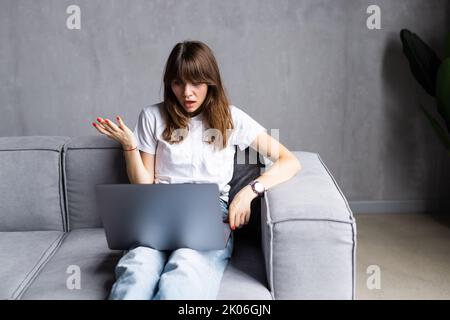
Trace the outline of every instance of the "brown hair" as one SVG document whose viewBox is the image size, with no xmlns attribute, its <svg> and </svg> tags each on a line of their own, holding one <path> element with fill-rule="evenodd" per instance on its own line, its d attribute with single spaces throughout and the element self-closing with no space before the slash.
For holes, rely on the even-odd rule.
<svg viewBox="0 0 450 320">
<path fill-rule="evenodd" d="M 172 80 L 179 79 L 184 82 L 203 83 L 208 84 L 208 90 L 204 101 L 201 107 L 204 121 L 208 127 L 221 134 L 221 139 L 216 139 L 215 135 L 208 140 L 209 145 L 214 142 L 214 146 L 222 149 L 226 147 L 228 139 L 228 129 L 234 129 L 233 125 L 229 103 L 221 78 L 218 66 L 212 50 L 205 44 L 199 41 L 184 41 L 175 45 L 170 54 L 166 63 L 163 80 L 164 84 L 164 115 L 166 127 L 162 134 L 163 139 L 171 144 L 181 142 L 172 138 L 175 130 L 180 129 L 186 129 L 189 122 L 189 116 L 181 105 L 171 89 Z"/>
</svg>

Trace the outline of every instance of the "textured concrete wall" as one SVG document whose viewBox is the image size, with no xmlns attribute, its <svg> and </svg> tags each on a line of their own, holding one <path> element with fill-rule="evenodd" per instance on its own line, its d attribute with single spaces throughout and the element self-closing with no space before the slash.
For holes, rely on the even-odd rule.
<svg viewBox="0 0 450 320">
<path fill-rule="evenodd" d="M 202 40 L 215 52 L 231 102 L 242 108 L 269 129 L 280 129 L 280 141 L 290 149 L 319 152 L 350 201 L 420 201 L 448 197 L 450 177 L 450 161 L 418 107 L 420 101 L 431 106 L 432 102 L 414 81 L 402 53 L 398 35 L 401 28 L 408 28 L 418 33 L 438 51 L 442 52 L 444 34 L 450 30 L 450 0 L 379 0 L 373 1 L 351 0 L 200 0 L 122 1 L 0 0 L 0 136 L 35 135 L 97 135 L 91 123 L 98 116 L 113 118 L 117 113 L 133 128 L 143 106 L 162 101 L 162 72 L 169 53 L 175 43 L 187 39 Z M 81 7 L 81 30 L 69 30 L 66 26 L 66 8 L 73 3 Z M 377 4 L 381 10 L 381 30 L 369 30 L 366 26 L 368 5 Z"/>
</svg>

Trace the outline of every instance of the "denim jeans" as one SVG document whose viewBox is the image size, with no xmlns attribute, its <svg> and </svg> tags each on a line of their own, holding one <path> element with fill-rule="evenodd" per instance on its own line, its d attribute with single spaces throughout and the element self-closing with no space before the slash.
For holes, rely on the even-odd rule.
<svg viewBox="0 0 450 320">
<path fill-rule="evenodd" d="M 233 231 L 231 233 L 225 248 L 220 250 L 198 251 L 187 247 L 169 251 L 162 251 L 147 247 L 140 246 L 125 252 L 115 268 L 116 280 L 110 292 L 109 299 L 160 300 L 184 300 L 188 299 L 197 300 L 211 300 L 216 299 L 219 289 L 224 270 L 231 256 L 233 248 Z M 219 199 L 224 221 L 228 214 L 228 205 L 224 200 Z"/>
</svg>

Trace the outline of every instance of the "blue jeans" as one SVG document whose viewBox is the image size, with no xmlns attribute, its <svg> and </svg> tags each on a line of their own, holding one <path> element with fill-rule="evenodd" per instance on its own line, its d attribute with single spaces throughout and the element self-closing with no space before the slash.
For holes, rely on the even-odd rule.
<svg viewBox="0 0 450 320">
<path fill-rule="evenodd" d="M 160 300 L 181 300 L 194 299 L 212 300 L 216 299 L 219 289 L 224 270 L 231 256 L 233 248 L 233 233 L 232 231 L 225 248 L 220 250 L 199 251 L 188 248 L 182 248 L 171 251 L 162 251 L 147 247 L 140 246 L 128 251 L 119 261 L 115 269 L 116 280 L 110 292 L 109 299 Z M 219 198 L 224 221 L 228 214 L 228 204 Z"/>
</svg>

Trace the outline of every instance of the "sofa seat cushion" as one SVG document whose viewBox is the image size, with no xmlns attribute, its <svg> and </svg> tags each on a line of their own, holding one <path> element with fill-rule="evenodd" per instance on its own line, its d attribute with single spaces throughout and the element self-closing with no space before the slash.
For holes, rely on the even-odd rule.
<svg viewBox="0 0 450 320">
<path fill-rule="evenodd" d="M 91 228 L 89 229 L 79 229 L 69 232 L 57 252 L 39 274 L 23 295 L 21 299 L 106 299 L 114 281 L 114 269 L 123 252 L 110 250 L 107 246 L 104 230 L 100 228 Z M 264 263 L 261 251 L 257 244 L 251 244 L 246 240 L 236 242 L 232 258 L 225 271 L 219 293 L 218 299 L 272 299 L 266 285 Z M 80 273 L 80 289 L 67 286 L 68 279 L 74 275 L 72 266 L 78 266 Z"/>
<path fill-rule="evenodd" d="M 89 229 L 78 229 L 67 233 L 62 244 L 54 256 L 36 278 L 23 295 L 22 299 L 106 299 L 114 280 L 114 268 L 121 256 L 121 251 L 113 251 L 108 248 L 103 228 L 91 228 Z"/>
<path fill-rule="evenodd" d="M 0 232 L 0 299 L 18 299 L 34 278 L 59 246 L 63 238 L 64 233 L 59 231 L 24 231 L 22 232 Z"/>
<path fill-rule="evenodd" d="M 231 259 L 225 270 L 222 280 L 217 299 L 222 300 L 270 300 L 272 297 L 266 279 L 265 266 L 263 257 L 259 242 L 250 240 L 245 237 L 235 237 L 235 244 Z M 237 231 L 241 232 L 242 230 Z"/>
</svg>

